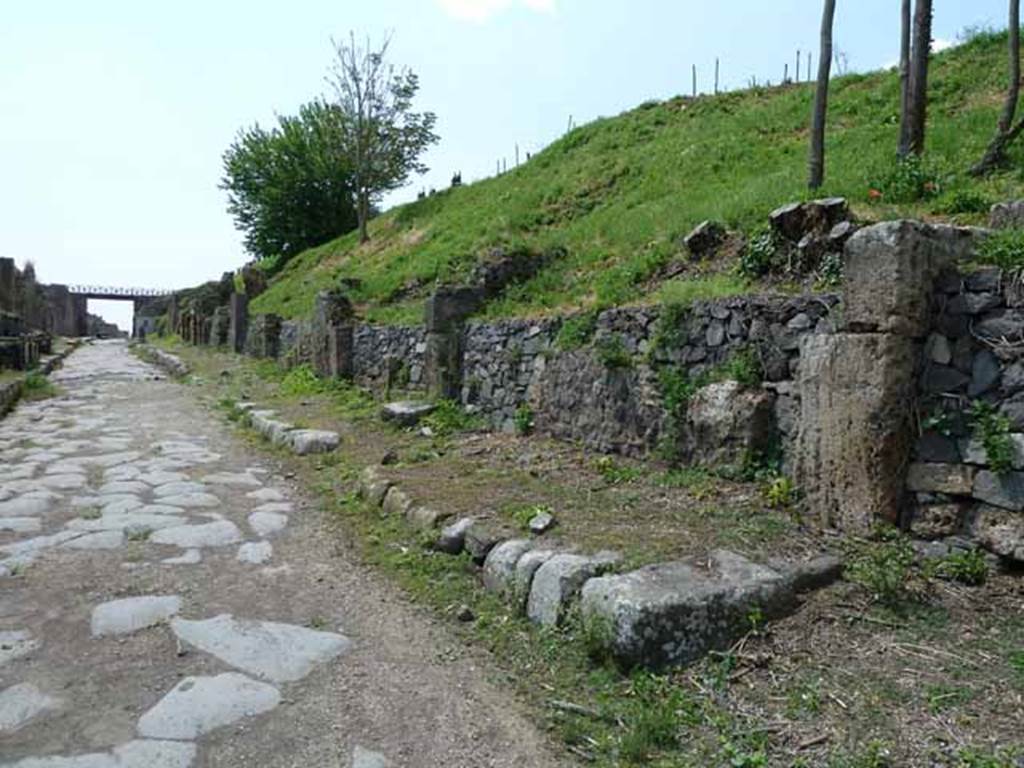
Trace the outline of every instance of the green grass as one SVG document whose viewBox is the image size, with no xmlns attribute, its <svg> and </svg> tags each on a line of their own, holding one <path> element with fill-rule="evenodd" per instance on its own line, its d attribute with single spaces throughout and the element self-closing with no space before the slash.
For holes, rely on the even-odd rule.
<svg viewBox="0 0 1024 768">
<path fill-rule="evenodd" d="M 301 254 L 287 264 L 251 309 L 294 317 L 309 314 L 317 290 L 336 285 L 344 277 L 361 281 L 351 294 L 369 320 L 376 322 L 419 322 L 424 300 L 438 280 L 461 280 L 493 246 L 544 252 L 557 247 L 566 249 L 531 280 L 511 288 L 484 311 L 489 316 L 519 316 L 549 313 L 576 307 L 603 307 L 647 298 L 659 288 L 653 279 L 659 268 L 682 253 L 681 237 L 704 218 L 720 220 L 732 228 L 750 232 L 779 204 L 806 197 L 807 130 L 813 86 L 800 83 L 782 88 L 758 88 L 689 100 L 679 97 L 645 104 L 620 116 L 599 119 L 573 130 L 512 172 L 395 208 L 372 222 L 370 243 L 360 247 L 354 233 Z M 981 181 L 968 177 L 965 170 L 978 159 L 994 131 L 1005 82 L 1005 34 L 983 34 L 935 57 L 931 75 L 927 153 L 923 173 L 895 170 L 900 82 L 894 70 L 836 78 L 830 94 L 826 184 L 817 194 L 847 196 L 864 217 L 880 219 L 906 215 L 955 214 L 965 221 L 981 221 L 985 202 L 1022 196 L 1024 185 L 1019 171 L 1007 171 Z M 747 288 L 729 278 L 713 278 L 714 296 Z M 927 183 L 930 200 L 902 202 L 919 182 Z M 1024 155 L 1024 141 L 1011 150 L 1012 165 L 1018 168 Z M 877 184 L 890 196 L 869 204 L 869 190 Z M 689 289 L 674 287 L 665 290 L 686 295 Z"/>
</svg>

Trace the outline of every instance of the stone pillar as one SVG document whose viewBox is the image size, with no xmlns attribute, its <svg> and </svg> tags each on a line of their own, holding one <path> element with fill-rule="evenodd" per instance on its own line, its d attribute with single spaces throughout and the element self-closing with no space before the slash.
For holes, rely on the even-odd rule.
<svg viewBox="0 0 1024 768">
<path fill-rule="evenodd" d="M 0 312 L 16 313 L 15 298 L 15 276 L 16 272 L 15 263 L 12 258 L 4 257 L 0 259 Z"/>
<path fill-rule="evenodd" d="M 71 295 L 72 311 L 72 336 L 83 337 L 88 335 L 88 324 L 87 297 L 79 295 Z"/>
<path fill-rule="evenodd" d="M 474 288 L 441 286 L 426 302 L 425 313 L 426 347 L 424 366 L 424 378 L 429 396 L 435 398 L 457 400 L 461 394 L 464 344 L 464 324 L 466 319 L 480 308 L 482 301 L 480 291 Z"/>
<path fill-rule="evenodd" d="M 215 309 L 211 324 L 211 330 L 209 343 L 213 346 L 218 347 L 222 347 L 226 346 L 229 340 L 230 330 L 230 311 L 228 306 L 220 306 Z"/>
<path fill-rule="evenodd" d="M 352 380 L 355 372 L 354 351 L 355 353 L 354 325 L 350 323 L 342 326 L 333 326 L 328 329 L 327 340 L 329 368 L 329 375 L 333 378 Z"/>
<path fill-rule="evenodd" d="M 172 294 L 168 303 L 167 314 L 167 332 L 171 334 L 175 334 L 179 333 L 180 314 L 177 294 Z"/>
<path fill-rule="evenodd" d="M 250 357 L 276 359 L 279 355 L 280 347 L 281 317 L 275 314 L 256 315 L 251 321 L 247 336 L 244 351 Z"/>
<path fill-rule="evenodd" d="M 312 326 L 312 355 L 314 368 L 320 376 L 329 377 L 337 376 L 338 363 L 351 376 L 351 361 L 345 359 L 351 355 L 352 344 L 354 309 L 349 299 L 341 291 L 321 291 L 316 295 Z"/>
<path fill-rule="evenodd" d="M 869 533 L 878 522 L 899 523 L 914 436 L 913 418 L 921 350 L 931 322 L 934 284 L 940 272 L 970 251 L 971 237 L 967 230 L 895 220 L 861 230 L 847 244 L 844 254 L 843 326 L 834 336 L 806 336 L 802 339 L 798 384 L 801 406 L 794 472 L 812 513 L 826 526 L 861 534 Z"/>
<path fill-rule="evenodd" d="M 245 348 L 248 325 L 248 298 L 243 294 L 235 293 L 230 296 L 229 310 L 230 314 L 228 347 L 237 353 L 242 353 Z"/>
</svg>

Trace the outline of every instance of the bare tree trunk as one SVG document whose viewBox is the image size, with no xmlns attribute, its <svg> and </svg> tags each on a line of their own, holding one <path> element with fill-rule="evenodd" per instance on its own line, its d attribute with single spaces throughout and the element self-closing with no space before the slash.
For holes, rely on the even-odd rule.
<svg viewBox="0 0 1024 768">
<path fill-rule="evenodd" d="M 809 168 L 809 188 L 816 189 L 822 185 L 824 178 L 825 165 L 824 160 L 824 139 L 827 109 L 828 93 L 832 56 L 832 34 L 836 0 L 825 0 L 821 29 L 821 48 L 819 59 L 818 77 L 813 108 Z"/>
<path fill-rule="evenodd" d="M 1010 0 L 1009 5 L 1008 45 L 1009 61 L 1009 83 L 1002 113 L 999 118 L 996 135 L 991 141 L 982 158 L 969 172 L 973 175 L 980 176 L 992 171 L 1004 161 L 1006 149 L 1021 131 L 1023 125 L 1013 126 L 1019 97 L 1021 73 L 1020 60 L 1020 0 Z"/>
<path fill-rule="evenodd" d="M 360 243 L 365 243 L 369 241 L 368 228 L 369 209 L 367 192 L 361 189 L 358 193 L 357 210 Z"/>
<path fill-rule="evenodd" d="M 910 149 L 910 137 L 909 133 L 911 120 L 910 115 L 910 68 L 911 46 L 911 0 L 902 0 L 901 9 L 901 29 L 899 70 L 901 90 L 900 117 L 900 133 L 898 151 L 900 157 L 908 156 Z"/>
<path fill-rule="evenodd" d="M 910 151 L 918 156 L 924 152 L 925 144 L 927 109 L 927 82 L 930 56 L 932 16 L 932 0 L 917 0 L 915 8 L 910 82 L 908 146 Z"/>
</svg>

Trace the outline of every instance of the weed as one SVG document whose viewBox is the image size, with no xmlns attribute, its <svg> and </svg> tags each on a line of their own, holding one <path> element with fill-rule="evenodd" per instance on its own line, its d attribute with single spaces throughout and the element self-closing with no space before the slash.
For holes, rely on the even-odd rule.
<svg viewBox="0 0 1024 768">
<path fill-rule="evenodd" d="M 595 460 L 594 467 L 601 475 L 604 480 L 610 485 L 619 485 L 631 483 L 643 476 L 644 472 L 641 468 L 636 467 L 624 466 L 618 463 L 611 456 L 604 456 Z"/>
<path fill-rule="evenodd" d="M 309 364 L 303 364 L 291 369 L 284 377 L 280 384 L 281 393 L 288 396 L 303 396 L 319 394 L 326 390 L 326 382 L 320 378 Z"/>
<path fill-rule="evenodd" d="M 595 351 L 598 359 L 607 369 L 623 369 L 632 367 L 633 359 L 626 347 L 620 335 L 608 335 L 598 339 L 595 345 Z"/>
<path fill-rule="evenodd" d="M 39 400 L 51 398 L 58 394 L 58 390 L 41 371 L 30 371 L 23 380 L 22 391 L 22 397 L 27 400 Z"/>
<path fill-rule="evenodd" d="M 977 213 L 987 213 L 992 206 L 992 201 L 985 195 L 978 191 L 970 189 L 957 189 L 941 201 L 941 205 L 937 206 L 936 213 L 943 213 L 951 215 Z"/>
<path fill-rule="evenodd" d="M 98 507 L 90 507 L 82 510 L 78 517 L 84 520 L 98 520 L 102 515 L 102 510 Z"/>
<path fill-rule="evenodd" d="M 941 192 L 942 183 L 938 173 L 932 164 L 916 155 L 910 155 L 898 160 L 869 183 L 871 193 L 869 197 L 872 202 L 881 202 L 903 204 L 936 198 Z"/>
<path fill-rule="evenodd" d="M 775 270 L 777 266 L 777 257 L 781 249 L 781 245 L 776 234 L 767 225 L 760 227 L 751 234 L 740 258 L 739 269 L 740 275 L 749 278 L 756 278 L 764 276 Z"/>
<path fill-rule="evenodd" d="M 999 413 L 991 404 L 977 400 L 972 406 L 970 413 L 971 423 L 975 433 L 983 444 L 990 469 L 997 474 L 1003 475 L 1012 471 L 1015 455 L 1014 444 L 1010 436 L 1011 423 L 1007 417 Z"/>
<path fill-rule="evenodd" d="M 526 436 L 532 433 L 534 424 L 534 412 L 528 404 L 524 403 L 517 408 L 513 418 L 516 433 L 522 436 Z"/>
<path fill-rule="evenodd" d="M 842 284 L 843 274 L 843 265 L 842 254 L 835 252 L 826 253 L 822 258 L 818 268 L 817 277 L 817 284 L 820 289 L 833 289 L 838 287 Z"/>
<path fill-rule="evenodd" d="M 152 533 L 152 529 L 144 526 L 134 526 L 126 529 L 126 540 L 129 542 L 144 542 L 148 540 Z"/>
<path fill-rule="evenodd" d="M 908 597 L 914 559 L 914 551 L 908 539 L 896 530 L 885 527 L 878 529 L 875 540 L 850 540 L 846 543 L 847 555 L 845 574 L 848 579 L 866 589 L 873 600 L 887 604 L 896 604 Z"/>
<path fill-rule="evenodd" d="M 580 348 L 588 343 L 596 331 L 598 314 L 595 310 L 578 314 L 568 318 L 562 323 L 555 341 L 556 346 L 562 350 L 568 351 Z"/>
<path fill-rule="evenodd" d="M 725 362 L 714 370 L 710 375 L 711 380 L 721 381 L 726 380 L 735 381 L 747 388 L 754 388 L 761 384 L 763 377 L 763 372 L 760 360 L 754 349 L 748 346 L 744 346 L 733 351 Z"/>
<path fill-rule="evenodd" d="M 658 293 L 658 298 L 665 307 L 673 307 L 677 311 L 686 310 L 698 301 L 710 301 L 740 295 L 749 292 L 751 285 L 743 276 L 727 273 L 719 273 L 683 280 L 671 280 L 662 285 Z"/>
<path fill-rule="evenodd" d="M 1012 652 L 1009 657 L 1008 661 L 1011 668 L 1016 674 L 1018 684 L 1024 687 L 1024 647 L 1022 649 Z"/>
<path fill-rule="evenodd" d="M 445 437 L 460 432 L 466 432 L 480 429 L 483 425 L 483 419 L 478 415 L 469 413 L 456 402 L 449 400 L 442 400 L 437 403 L 436 409 L 429 415 L 423 419 L 422 423 L 427 426 L 439 437 Z"/>
<path fill-rule="evenodd" d="M 943 683 L 928 686 L 925 693 L 928 709 L 932 715 L 937 715 L 950 708 L 960 706 L 970 701 L 974 695 L 972 690 L 964 686 L 956 686 Z"/>
<path fill-rule="evenodd" d="M 764 487 L 764 495 L 766 503 L 770 508 L 777 509 L 785 509 L 791 507 L 797 498 L 797 489 L 792 480 L 788 477 L 781 475 L 770 479 Z"/>
<path fill-rule="evenodd" d="M 988 577 L 989 571 L 988 563 L 980 550 L 976 549 L 972 549 L 950 554 L 931 563 L 929 569 L 934 576 L 955 581 L 974 586 L 984 584 Z"/>
<path fill-rule="evenodd" d="M 614 636 L 614 626 L 612 621 L 607 615 L 591 612 L 585 614 L 579 619 L 580 625 L 580 640 L 589 659 L 598 664 L 609 664 L 613 661 L 611 652 Z"/>
<path fill-rule="evenodd" d="M 990 264 L 1011 272 L 1020 272 L 1024 267 L 1024 229 L 1004 229 L 994 231 L 979 244 L 977 251 L 977 261 L 984 264 Z"/>
<path fill-rule="evenodd" d="M 821 689 L 822 681 L 820 677 L 803 680 L 787 693 L 786 710 L 788 716 L 794 718 L 804 715 L 816 715 L 820 712 L 822 700 L 822 693 Z"/>
<path fill-rule="evenodd" d="M 553 508 L 549 505 L 530 505 L 516 508 L 511 512 L 511 516 L 516 525 L 523 530 L 528 530 L 530 522 L 537 516 L 543 514 L 553 514 Z"/>
</svg>

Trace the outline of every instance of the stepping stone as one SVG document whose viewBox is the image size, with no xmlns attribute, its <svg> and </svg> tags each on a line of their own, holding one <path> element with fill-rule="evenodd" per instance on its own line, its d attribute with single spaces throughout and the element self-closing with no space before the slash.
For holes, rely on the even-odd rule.
<svg viewBox="0 0 1024 768">
<path fill-rule="evenodd" d="M 419 401 L 401 401 L 385 404 L 381 410 L 381 417 L 384 421 L 391 422 L 403 427 L 413 426 L 426 416 L 432 413 L 436 408 L 435 404 Z"/>
<path fill-rule="evenodd" d="M 22 683 L 8 688 L 0 692 L 0 733 L 8 733 L 13 732 L 44 711 L 58 707 L 60 703 L 59 700 L 46 695 L 31 683 Z"/>
<path fill-rule="evenodd" d="M 201 560 L 201 550 L 193 548 L 184 551 L 182 555 L 175 557 L 167 558 L 161 561 L 163 564 L 174 565 L 187 565 L 198 564 Z"/>
<path fill-rule="evenodd" d="M 120 452 L 87 457 L 83 457 L 76 459 L 81 463 L 97 466 L 106 467 L 112 467 L 135 461 L 141 457 L 140 453 L 133 451 Z"/>
<path fill-rule="evenodd" d="M 178 637 L 230 665 L 273 682 L 289 682 L 302 679 L 318 664 L 328 661 L 351 647 L 351 641 L 341 635 L 313 630 L 298 626 L 280 623 L 236 619 L 228 613 L 203 621 L 193 621 L 177 618 L 171 622 L 172 629 Z"/>
<path fill-rule="evenodd" d="M 103 515 L 110 515 L 123 514 L 139 510 L 144 504 L 136 497 L 117 498 L 117 500 L 103 505 Z"/>
<path fill-rule="evenodd" d="M 202 483 L 186 481 L 174 481 L 160 485 L 153 490 L 154 496 L 158 498 L 169 496 L 182 494 L 201 493 L 206 491 L 207 487 Z"/>
<path fill-rule="evenodd" d="M 184 549 L 202 547 L 218 547 L 238 543 L 242 538 L 240 531 L 232 522 L 225 520 L 196 525 L 181 525 L 156 531 L 148 540 L 154 543 L 175 545 Z"/>
<path fill-rule="evenodd" d="M 204 481 L 211 484 L 238 487 L 257 487 L 262 485 L 262 481 L 246 473 L 217 473 L 203 477 Z"/>
<path fill-rule="evenodd" d="M 382 754 L 369 750 L 357 745 L 354 750 L 352 757 L 351 768 L 388 768 L 391 764 Z"/>
<path fill-rule="evenodd" d="M 246 497 L 261 502 L 269 502 L 286 501 L 286 496 L 280 491 L 273 488 L 262 488 L 246 493 Z"/>
<path fill-rule="evenodd" d="M 176 494 L 159 497 L 159 502 L 165 504 L 185 508 L 213 508 L 222 506 L 221 500 L 217 497 L 211 494 L 199 492 Z"/>
<path fill-rule="evenodd" d="M 184 513 L 183 508 L 161 503 L 143 505 L 137 509 L 137 514 L 162 515 L 180 515 Z"/>
<path fill-rule="evenodd" d="M 109 481 L 130 480 L 140 479 L 141 471 L 139 468 L 128 465 L 122 465 L 104 471 L 104 478 Z"/>
<path fill-rule="evenodd" d="M 123 531 L 119 529 L 97 532 L 73 539 L 61 545 L 64 549 L 87 550 L 107 550 L 120 548 L 124 543 L 125 536 Z"/>
<path fill-rule="evenodd" d="M 34 533 L 41 531 L 41 522 L 38 518 L 32 517 L 0 517 L 0 532 L 4 531 L 8 531 L 16 533 Z"/>
<path fill-rule="evenodd" d="M 273 502 L 260 505 L 253 510 L 253 513 L 291 513 L 293 510 L 293 505 L 289 502 Z"/>
<path fill-rule="evenodd" d="M 248 523 L 255 533 L 261 537 L 266 537 L 284 529 L 288 522 L 288 518 L 286 515 L 272 512 L 261 512 L 257 511 L 249 515 L 248 519 Z"/>
<path fill-rule="evenodd" d="M 96 606 L 93 610 L 91 620 L 91 629 L 93 637 L 131 633 L 166 621 L 177 614 L 181 606 L 181 598 L 175 595 L 170 596 L 145 596 L 126 598 L 112 601 Z"/>
<path fill-rule="evenodd" d="M 240 562 L 259 565 L 269 561 L 272 556 L 273 548 L 270 542 L 262 541 L 260 542 L 251 542 L 241 545 L 238 551 L 236 559 Z"/>
<path fill-rule="evenodd" d="M 44 514 L 50 510 L 52 502 L 46 499 L 38 498 L 29 498 L 21 497 L 10 501 L 0 502 L 0 518 L 5 517 L 16 517 L 40 515 Z"/>
<path fill-rule="evenodd" d="M 204 734 L 242 719 L 264 713 L 277 707 L 281 699 L 279 691 L 274 687 L 237 673 L 226 673 L 213 677 L 186 677 L 139 719 L 137 731 L 141 736 L 159 739 L 194 740 Z"/>
<path fill-rule="evenodd" d="M 86 470 L 80 463 L 71 461 L 60 461 L 50 464 L 45 471 L 45 475 L 70 474 L 84 474 Z"/>
</svg>

